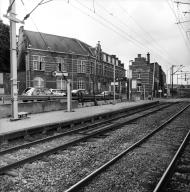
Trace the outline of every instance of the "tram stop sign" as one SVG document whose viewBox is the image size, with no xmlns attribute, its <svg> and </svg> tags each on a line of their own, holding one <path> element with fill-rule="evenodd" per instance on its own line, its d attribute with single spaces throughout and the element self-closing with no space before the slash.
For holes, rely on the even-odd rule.
<svg viewBox="0 0 190 192">
<path fill-rule="evenodd" d="M 63 71 L 53 71 L 52 74 L 54 77 L 68 77 L 68 73 Z"/>
</svg>

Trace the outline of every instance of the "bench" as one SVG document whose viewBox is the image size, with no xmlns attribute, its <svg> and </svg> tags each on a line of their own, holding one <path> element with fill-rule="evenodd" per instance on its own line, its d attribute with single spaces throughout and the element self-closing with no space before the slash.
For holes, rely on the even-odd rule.
<svg viewBox="0 0 190 192">
<path fill-rule="evenodd" d="M 18 114 L 18 118 L 20 119 L 24 118 L 28 118 L 27 117 L 29 113 L 27 112 L 19 112 Z"/>
</svg>

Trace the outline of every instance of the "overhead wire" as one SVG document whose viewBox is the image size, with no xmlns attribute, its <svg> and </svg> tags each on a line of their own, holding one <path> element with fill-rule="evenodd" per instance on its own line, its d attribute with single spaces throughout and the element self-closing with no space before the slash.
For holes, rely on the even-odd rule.
<svg viewBox="0 0 190 192">
<path fill-rule="evenodd" d="M 166 56 L 166 52 L 167 54 L 168 52 L 168 51 L 159 45 L 150 33 L 144 29 L 142 25 L 137 22 L 128 12 L 123 6 L 122 7 L 118 1 L 116 4 L 115 2 L 116 6 L 117 6 L 132 20 L 141 31 L 143 31 L 145 36 L 149 39 L 151 39 L 152 43 L 153 42 L 155 43 L 151 45 L 160 53 L 160 54 L 165 55 L 165 58 L 167 60 L 166 58 L 168 58 L 168 56 Z M 171 58 L 173 61 L 170 62 L 174 62 L 175 59 L 174 58 Z M 141 35 L 142 37 L 142 32 Z"/>
<path fill-rule="evenodd" d="M 128 37 L 127 39 L 131 42 L 137 44 L 139 47 L 139 45 L 143 48 L 147 48 L 145 49 L 149 50 L 151 49 L 146 46 L 145 45 L 145 44 L 140 41 L 136 39 L 128 33 L 122 29 L 118 27 L 119 26 L 112 23 L 112 22 L 108 20 L 104 17 L 102 16 L 96 11 L 97 12 L 93 14 L 97 16 L 105 22 L 109 23 L 112 26 L 118 30 L 121 35 L 122 32 L 122 34 L 127 36 Z M 74 0 L 77 2 L 83 7 L 87 9 L 92 12 L 93 12 L 91 8 L 88 7 L 82 3 L 77 0 Z M 174 63 L 169 61 L 165 58 L 164 59 L 162 53 L 161 55 L 159 54 L 155 51 L 153 51 L 157 54 L 155 55 L 158 55 L 164 60 L 171 65 L 172 64 Z"/>
<path fill-rule="evenodd" d="M 169 6 L 169 7 L 171 10 L 177 22 L 178 20 L 179 22 L 179 18 L 175 11 L 174 4 L 173 6 L 173 1 L 171 0 L 167 0 L 167 2 Z M 190 49 L 189 44 L 188 44 L 184 35 L 184 32 L 181 24 L 177 24 L 179 31 L 180 32 L 183 39 L 186 47 L 188 48 L 186 49 Z M 171 1 L 171 5 L 170 3 Z"/>
<path fill-rule="evenodd" d="M 136 44 L 137 44 L 144 48 L 144 47 L 147 48 L 143 43 L 133 37 L 125 31 L 117 26 L 117 25 L 114 24 L 108 20 L 102 17 L 99 13 L 97 15 L 97 11 L 96 13 L 94 5 L 94 0 L 93 1 L 93 10 L 90 9 L 86 6 L 80 2 L 76 0 L 79 4 L 87 9 L 88 9 L 94 13 L 94 15 L 96 15 L 101 19 L 96 19 L 98 18 L 94 17 L 83 11 L 83 14 L 87 15 L 97 22 L 98 22 L 105 27 L 105 23 L 107 23 L 106 26 L 113 31 L 123 38 L 126 38 L 124 39 L 129 40 Z M 31 14 L 39 5 L 43 3 L 44 0 L 42 0 L 41 2 L 40 0 L 40 4 L 39 2 L 35 8 L 28 14 Z M 42 35 L 40 35 L 47 47 L 48 47 L 48 44 L 47 46 L 46 41 Z M 37 31 L 39 31 L 36 25 Z M 69 1 L 67 2 L 70 3 L 71 6 L 71 3 Z M 74 7 L 73 3 L 72 6 Z M 39 33 L 41 34 L 40 31 Z M 80 10 L 81 12 L 81 9 Z"/>
<path fill-rule="evenodd" d="M 138 36 L 142 39 L 143 38 L 143 39 L 147 44 L 148 42 L 149 46 L 153 48 L 151 49 L 152 48 L 149 49 L 154 51 L 152 52 L 156 52 L 155 53 L 163 58 L 164 57 L 164 61 L 165 60 L 169 63 L 171 62 L 172 64 L 173 60 L 172 62 L 168 60 L 168 59 L 165 55 L 165 57 L 163 56 L 165 53 L 164 51 L 163 53 L 163 48 L 162 48 L 158 46 L 156 46 L 156 41 L 148 32 L 144 30 L 142 26 L 140 25 L 128 14 L 129 16 L 142 31 L 146 33 L 146 38 L 144 38 L 142 37 L 142 34 L 141 32 L 140 35 L 136 31 L 132 30 L 133 33 L 137 34 L 137 36 Z M 129 25 L 128 27 L 127 24 L 113 14 L 110 15 L 113 17 L 114 17 L 120 22 L 127 28 L 129 29 Z M 101 5 L 102 10 L 106 11 L 109 15 L 109 11 L 105 8 L 104 9 Z M 126 12 L 126 11 L 123 7 L 119 6 L 121 9 L 122 7 L 122 10 Z M 150 38 L 152 43 L 153 42 L 155 43 L 151 45 L 150 44 Z M 117 2 L 116 5 L 119 5 L 119 2 Z M 99 5 L 98 2 L 97 5 Z"/>
<path fill-rule="evenodd" d="M 7 10 L 7 14 L 11 11 L 12 7 L 15 2 L 15 0 L 13 0 L 11 4 L 10 5 Z"/>
<path fill-rule="evenodd" d="M 56 50 L 52 50 L 51 47 L 50 48 L 48 44 L 44 33 L 42 34 L 39 30 L 39 29 L 34 20 L 32 17 L 33 16 L 30 17 L 33 24 L 37 31 L 37 32 L 40 36 L 40 37 L 42 40 L 46 48 L 46 49 L 50 51 L 50 56 L 52 59 L 52 60 L 56 62 L 56 60 L 54 56 L 53 57 L 53 52 Z M 25 5 L 26 4 L 22 3 L 24 8 L 25 8 L 26 12 L 28 12 L 26 9 Z M 24 42 L 25 41 L 21 42 L 19 46 L 21 46 Z M 44 3 L 52 1 L 50 0 L 48 1 L 47 1 Z M 41 4 L 43 1 L 45 0 L 41 1 Z"/>
</svg>

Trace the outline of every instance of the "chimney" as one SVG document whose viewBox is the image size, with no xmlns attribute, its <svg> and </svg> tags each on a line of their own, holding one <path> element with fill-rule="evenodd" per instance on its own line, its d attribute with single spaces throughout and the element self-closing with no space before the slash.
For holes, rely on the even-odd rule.
<svg viewBox="0 0 190 192">
<path fill-rule="evenodd" d="M 141 58 L 141 54 L 138 54 L 138 58 Z"/>
<path fill-rule="evenodd" d="M 147 56 L 147 64 L 150 64 L 150 53 L 148 51 Z"/>
</svg>

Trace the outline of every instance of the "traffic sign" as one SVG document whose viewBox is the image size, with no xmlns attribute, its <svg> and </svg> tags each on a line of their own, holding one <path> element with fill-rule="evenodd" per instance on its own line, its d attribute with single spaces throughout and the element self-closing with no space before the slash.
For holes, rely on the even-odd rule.
<svg viewBox="0 0 190 192">
<path fill-rule="evenodd" d="M 68 75 L 68 73 L 67 72 L 57 71 L 53 71 L 52 74 L 54 77 L 63 77 L 63 76 L 67 77 Z"/>
</svg>

